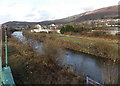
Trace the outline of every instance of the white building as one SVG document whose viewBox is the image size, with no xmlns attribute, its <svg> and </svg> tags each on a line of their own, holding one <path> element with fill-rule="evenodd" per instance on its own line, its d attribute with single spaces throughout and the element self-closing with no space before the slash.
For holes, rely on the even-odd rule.
<svg viewBox="0 0 120 86">
<path fill-rule="evenodd" d="M 42 29 L 41 25 L 38 24 L 34 27 L 37 28 L 30 31 L 33 32 L 48 32 L 46 33 L 51 32 L 53 31 L 54 32 L 60 33 L 60 30 L 56 30 L 48 29 Z"/>
<path fill-rule="evenodd" d="M 50 26 L 55 27 L 56 25 L 55 24 L 51 24 Z"/>
<path fill-rule="evenodd" d="M 38 24 L 34 26 L 36 27 L 34 28 L 38 28 L 36 29 L 41 28 L 42 28 L 42 26 Z"/>
</svg>

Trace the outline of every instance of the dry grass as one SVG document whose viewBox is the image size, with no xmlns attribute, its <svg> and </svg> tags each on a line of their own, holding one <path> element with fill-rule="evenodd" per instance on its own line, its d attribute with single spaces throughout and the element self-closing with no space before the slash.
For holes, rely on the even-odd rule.
<svg viewBox="0 0 120 86">
<path fill-rule="evenodd" d="M 20 84 L 30 84 L 28 85 L 33 84 L 75 84 L 84 83 L 84 79 L 82 79 L 78 76 L 76 75 L 72 72 L 53 63 L 54 59 L 53 57 L 52 59 L 52 61 L 49 61 L 51 58 L 47 57 L 50 59 L 45 58 L 48 56 L 52 53 L 56 52 L 56 49 L 55 52 L 53 48 L 52 52 L 48 52 L 46 56 L 45 55 L 41 55 L 37 53 L 34 52 L 30 46 L 26 45 L 24 45 L 21 43 L 16 42 L 16 40 L 14 39 L 9 39 L 9 56 L 10 64 L 13 74 L 14 80 L 15 78 L 15 83 L 19 85 Z M 48 48 L 44 47 L 45 51 L 47 51 L 46 49 Z M 56 53 L 55 57 L 57 55 Z M 54 56 L 50 56 L 52 57 Z"/>
</svg>

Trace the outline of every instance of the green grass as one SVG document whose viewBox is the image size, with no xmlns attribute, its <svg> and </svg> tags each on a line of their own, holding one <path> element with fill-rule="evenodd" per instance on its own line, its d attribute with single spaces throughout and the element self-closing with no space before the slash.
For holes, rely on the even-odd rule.
<svg viewBox="0 0 120 86">
<path fill-rule="evenodd" d="M 59 37 L 58 39 L 64 40 L 71 41 L 75 43 L 78 43 L 84 45 L 90 45 L 94 42 L 91 42 L 80 40 L 70 38 L 64 37 Z"/>
<path fill-rule="evenodd" d="M 62 39 L 67 40 L 71 40 L 77 42 L 85 41 L 86 42 L 93 43 L 97 43 L 102 42 L 108 44 L 116 45 L 119 44 L 120 46 L 120 43 L 116 43 L 108 42 L 99 41 L 91 40 L 83 39 L 79 40 L 77 39 L 73 39 L 76 37 L 67 38 L 69 37 L 59 37 Z"/>
</svg>

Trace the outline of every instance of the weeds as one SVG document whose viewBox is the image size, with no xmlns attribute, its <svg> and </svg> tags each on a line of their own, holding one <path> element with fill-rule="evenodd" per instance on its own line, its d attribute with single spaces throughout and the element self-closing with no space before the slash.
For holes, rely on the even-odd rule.
<svg viewBox="0 0 120 86">
<path fill-rule="evenodd" d="M 43 42 L 45 42 L 42 46 L 43 53 L 44 52 L 46 53 L 44 54 L 45 56 L 48 60 L 49 61 L 53 62 L 52 63 L 56 62 L 57 59 L 61 59 L 59 57 L 63 55 L 60 53 L 60 47 L 57 42 L 50 40 L 46 40 Z"/>
<path fill-rule="evenodd" d="M 48 45 L 51 48 L 53 47 L 49 44 L 46 46 L 44 48 L 45 51 L 47 51 L 48 53 L 47 53 L 47 55 L 45 56 L 45 55 L 41 55 L 33 51 L 32 48 L 29 46 L 28 45 L 25 45 L 16 41 L 15 39 L 11 38 L 9 39 L 9 45 L 8 46 L 9 47 L 9 53 L 8 54 L 9 54 L 9 58 L 11 58 L 9 60 L 10 61 L 10 64 L 9 65 L 11 66 L 12 72 L 13 73 L 13 76 L 16 84 L 20 85 L 21 84 L 22 85 L 22 84 L 29 84 L 30 85 L 30 84 L 72 84 L 72 83 L 78 84 L 78 83 L 84 83 L 84 79 L 81 78 L 74 74 L 73 72 L 70 72 L 67 70 L 59 66 L 59 65 L 55 64 L 53 62 L 55 58 L 57 57 L 57 54 L 55 56 L 51 56 L 51 53 L 58 53 L 56 52 L 56 49 L 53 48 L 52 52 L 51 51 L 48 52 L 47 49 Z M 47 58 L 47 56 L 50 56 L 50 58 L 49 57 Z M 54 57 L 53 59 L 52 57 Z M 50 61 L 51 59 L 52 61 Z"/>
</svg>

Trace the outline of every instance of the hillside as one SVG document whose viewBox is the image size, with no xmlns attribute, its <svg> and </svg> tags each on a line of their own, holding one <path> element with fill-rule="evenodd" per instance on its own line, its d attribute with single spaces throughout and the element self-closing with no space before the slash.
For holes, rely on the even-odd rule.
<svg viewBox="0 0 120 86">
<path fill-rule="evenodd" d="M 116 4 L 115 6 L 111 6 L 102 8 L 95 10 L 91 11 L 76 15 L 61 19 L 53 20 L 49 21 L 35 22 L 22 22 L 14 21 L 5 23 L 5 24 L 12 25 L 23 25 L 36 24 L 37 23 L 43 25 L 48 25 L 53 23 L 56 24 L 63 24 L 73 22 L 80 22 L 89 20 L 100 19 L 114 18 L 118 18 L 118 7 Z"/>
<path fill-rule="evenodd" d="M 89 20 L 100 19 L 113 18 L 117 18 L 118 14 L 118 6 L 109 6 L 111 7 L 107 7 L 99 9 L 92 11 L 81 14 L 83 15 L 81 16 L 75 20 L 72 21 L 77 22 L 79 22 Z"/>
</svg>

